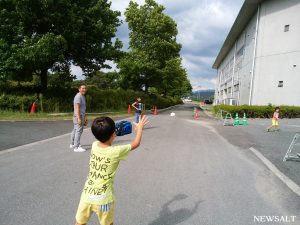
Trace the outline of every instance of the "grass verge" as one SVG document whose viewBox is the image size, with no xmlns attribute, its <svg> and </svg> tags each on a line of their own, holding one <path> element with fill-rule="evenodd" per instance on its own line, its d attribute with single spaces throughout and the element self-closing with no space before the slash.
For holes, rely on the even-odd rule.
<svg viewBox="0 0 300 225">
<path fill-rule="evenodd" d="M 214 110 L 212 105 L 205 105 L 201 107 L 205 112 L 206 114 L 212 117 L 214 117 Z"/>
<path fill-rule="evenodd" d="M 41 113 L 32 113 L 22 112 L 4 111 L 0 111 L 0 121 L 42 121 L 63 120 L 71 120 L 72 118 L 72 113 L 59 113 L 55 114 Z M 127 112 L 123 111 L 125 112 L 113 112 L 93 113 L 89 113 L 87 116 L 88 119 L 91 120 L 95 118 L 100 116 L 121 117 L 128 116 Z"/>
</svg>

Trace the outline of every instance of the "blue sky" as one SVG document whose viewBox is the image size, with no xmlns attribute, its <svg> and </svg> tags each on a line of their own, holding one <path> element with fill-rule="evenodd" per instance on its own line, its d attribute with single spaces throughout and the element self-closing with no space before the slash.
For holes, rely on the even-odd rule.
<svg viewBox="0 0 300 225">
<path fill-rule="evenodd" d="M 166 9 L 165 13 L 172 17 L 176 21 L 178 28 L 178 34 L 177 38 L 178 42 L 182 44 L 181 56 L 183 61 L 183 65 L 186 69 L 190 80 L 194 90 L 214 89 L 216 78 L 216 71 L 211 67 L 235 19 L 243 3 L 243 0 L 155 0 L 160 4 L 164 5 Z M 125 51 L 128 47 L 129 33 L 127 25 L 125 21 L 124 12 L 130 0 L 112 0 L 112 9 L 120 11 L 122 14 L 121 18 L 124 23 L 118 28 L 117 36 L 123 43 Z M 73 74 L 76 74 L 79 79 L 82 78 L 80 68 L 72 67 Z M 144 0 L 137 0 L 138 4 L 143 4 Z M 112 69 L 116 69 L 112 63 L 108 63 L 112 65 Z"/>
</svg>

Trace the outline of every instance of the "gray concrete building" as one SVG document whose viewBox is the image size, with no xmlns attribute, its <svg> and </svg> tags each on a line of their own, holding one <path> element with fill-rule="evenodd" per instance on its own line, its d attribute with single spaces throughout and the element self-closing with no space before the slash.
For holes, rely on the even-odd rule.
<svg viewBox="0 0 300 225">
<path fill-rule="evenodd" d="M 212 67 L 217 69 L 217 78 L 215 94 L 215 104 L 250 105 L 266 105 L 270 103 L 274 105 L 291 105 L 300 106 L 300 0 L 245 0 L 243 5 Z"/>
</svg>

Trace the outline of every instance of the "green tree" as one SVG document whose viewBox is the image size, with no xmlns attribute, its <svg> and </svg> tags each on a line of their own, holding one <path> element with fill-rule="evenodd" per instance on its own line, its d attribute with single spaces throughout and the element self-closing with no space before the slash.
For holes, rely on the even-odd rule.
<svg viewBox="0 0 300 225">
<path fill-rule="evenodd" d="M 87 78 L 85 83 L 89 85 L 93 85 L 96 86 L 101 89 L 117 89 L 119 86 L 119 73 L 115 71 L 111 72 L 106 72 L 98 71 L 91 77 Z"/>
<path fill-rule="evenodd" d="M 119 49 L 123 46 L 117 38 L 113 44 L 112 38 L 114 38 L 116 30 L 120 23 L 119 17 L 120 13 L 109 8 L 111 3 L 106 0 L 92 0 L 88 1 L 84 0 L 0 0 L 0 77 L 8 76 L 17 80 L 26 80 L 31 78 L 33 73 L 40 74 L 41 84 L 44 89 L 47 87 L 47 74 L 49 69 L 55 70 L 59 67 L 68 67 L 72 64 L 79 66 L 83 69 L 85 75 L 91 75 L 101 68 L 110 68 L 105 63 L 106 60 L 115 60 L 120 54 Z"/>
<path fill-rule="evenodd" d="M 174 58 L 172 59 L 171 59 L 166 62 L 166 66 L 161 70 L 162 80 L 161 78 L 160 88 L 160 92 L 164 94 L 165 95 L 174 96 L 178 96 L 180 97 L 187 93 L 191 93 L 192 89 L 191 85 L 187 77 L 187 73 L 186 70 L 182 67 L 180 58 Z"/>
<path fill-rule="evenodd" d="M 169 89 L 178 90 L 179 86 L 183 84 L 187 86 L 186 90 L 190 85 L 186 75 L 186 71 L 181 67 L 180 53 L 181 45 L 176 40 L 177 32 L 177 26 L 174 20 L 164 13 L 165 8 L 161 5 L 159 5 L 153 0 L 146 0 L 144 5 L 139 6 L 136 2 L 130 1 L 129 5 L 125 13 L 127 23 L 130 30 L 130 44 L 129 42 L 130 51 L 125 54 L 118 63 L 120 70 L 120 74 L 122 78 L 122 87 L 137 90 L 145 90 L 147 93 L 150 87 L 151 90 L 157 90 L 162 94 L 175 94 Z M 169 83 L 170 79 L 173 82 Z M 172 79 L 176 80 L 174 83 Z"/>
</svg>

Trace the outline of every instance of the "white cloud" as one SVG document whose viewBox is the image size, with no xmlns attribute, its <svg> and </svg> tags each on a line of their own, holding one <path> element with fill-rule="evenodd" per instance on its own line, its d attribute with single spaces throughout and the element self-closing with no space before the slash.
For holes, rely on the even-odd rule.
<svg viewBox="0 0 300 225">
<path fill-rule="evenodd" d="M 187 0 L 183 1 L 179 0 L 157 0 L 158 3 L 164 5 L 166 9 L 166 13 L 176 21 L 178 28 L 178 42 L 182 44 L 181 56 L 183 60 L 183 65 L 187 70 L 193 87 L 197 87 L 200 85 L 202 89 L 209 89 L 214 88 L 214 80 L 217 72 L 211 68 L 216 56 L 219 52 L 220 48 L 226 37 L 243 2 L 243 0 Z M 112 5 L 114 9 L 124 12 L 130 0 L 114 0 Z M 124 30 L 124 27 L 122 29 L 126 34 L 121 38 L 125 45 L 126 50 L 128 46 L 128 30 Z M 145 1 L 139 0 L 138 3 L 141 4 Z M 126 24 L 121 25 L 126 26 Z"/>
<path fill-rule="evenodd" d="M 82 75 L 83 73 L 82 69 L 78 66 L 76 66 L 72 64 L 70 70 L 71 68 L 71 73 L 77 76 L 75 77 L 79 80 L 83 80 L 85 77 Z"/>
<path fill-rule="evenodd" d="M 195 89 L 209 89 L 214 88 L 214 82 L 216 75 L 216 71 L 211 68 L 212 65 L 230 29 L 244 0 L 162 0 L 157 0 L 158 3 L 164 5 L 166 9 L 165 13 L 172 17 L 176 21 L 178 29 L 178 42 L 182 44 L 181 56 L 183 60 L 183 66 L 187 69 L 192 85 Z M 129 39 L 128 35 L 129 33 L 127 25 L 125 21 L 124 12 L 129 3 L 129 0 L 112 0 L 112 9 L 120 11 L 122 14 L 121 19 L 123 20 L 123 24 L 118 28 L 117 36 L 123 43 L 123 49 L 127 51 Z M 135 0 L 139 4 L 143 4 L 145 0 Z"/>
<path fill-rule="evenodd" d="M 216 79 L 217 78 L 209 78 L 211 79 L 207 78 L 195 77 L 190 77 L 190 79 L 193 84 L 192 86 L 194 91 L 203 90 L 215 89 Z"/>
<path fill-rule="evenodd" d="M 76 66 L 72 64 L 70 70 L 71 68 L 71 73 L 75 75 L 76 75 L 77 80 L 84 80 L 85 78 L 84 74 L 83 76 L 83 72 L 81 68 L 82 67 Z M 111 71 L 118 70 L 115 63 L 111 61 L 106 61 L 105 63 L 111 67 L 111 69 L 103 69 L 102 71 L 106 72 Z"/>
<path fill-rule="evenodd" d="M 183 64 L 187 70 L 194 90 L 214 89 L 215 83 L 216 71 L 211 68 L 216 56 L 217 55 L 236 16 L 241 5 L 242 1 L 235 1 L 230 3 L 230 1 L 213 0 L 211 1 L 192 1 L 193 3 L 198 2 L 198 4 L 194 4 L 190 3 L 192 7 L 186 7 L 185 10 L 179 11 L 175 14 L 173 16 L 178 25 L 178 41 L 183 45 L 181 55 L 183 59 Z"/>
<path fill-rule="evenodd" d="M 186 11 L 184 11 L 174 16 L 174 17 L 178 24 L 179 35 L 178 36 L 178 40 L 183 46 L 183 50 L 195 51 L 218 51 L 215 49 L 209 49 L 218 45 L 220 45 L 224 35 L 223 33 L 226 32 L 231 25 L 234 19 L 234 15 L 229 7 L 225 4 L 219 1 L 212 1 L 203 7 L 200 3 L 198 7 L 194 7 Z"/>
<path fill-rule="evenodd" d="M 190 65 L 191 67 L 189 67 L 190 71 L 196 72 L 197 70 L 198 72 L 200 71 L 204 69 L 205 69 L 206 65 L 212 65 L 215 59 L 215 57 L 209 56 L 203 56 L 194 54 L 190 54 L 186 53 L 187 54 L 182 54 L 183 60 L 185 66 L 185 63 Z M 191 66 L 192 64 L 193 66 Z"/>
<path fill-rule="evenodd" d="M 113 62 L 111 61 L 107 61 L 104 63 L 108 65 L 112 68 L 110 69 L 106 69 L 106 68 L 102 70 L 103 72 L 116 71 L 114 70 L 118 71 L 117 65 Z"/>
</svg>

